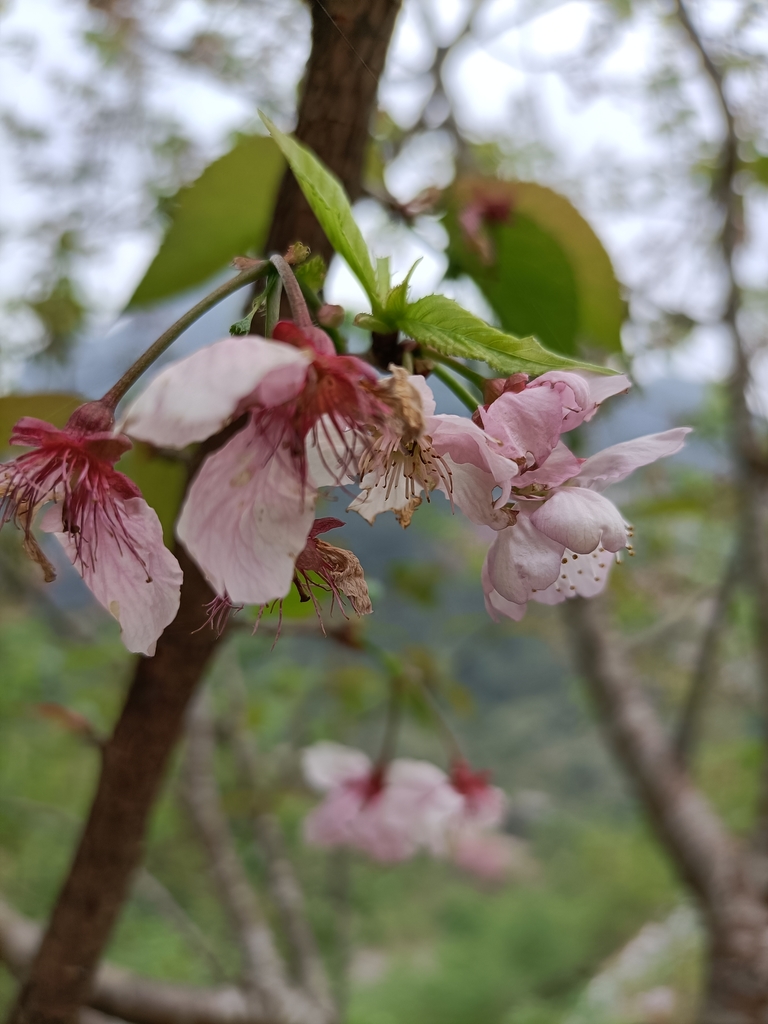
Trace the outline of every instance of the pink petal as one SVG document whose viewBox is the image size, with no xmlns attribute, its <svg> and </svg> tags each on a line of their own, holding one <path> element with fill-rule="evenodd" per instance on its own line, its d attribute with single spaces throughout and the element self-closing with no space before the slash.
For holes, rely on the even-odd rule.
<svg viewBox="0 0 768 1024">
<path fill-rule="evenodd" d="M 251 336 L 225 338 L 163 369 L 127 409 L 121 428 L 132 437 L 163 447 L 181 448 L 210 437 L 226 425 L 235 414 L 240 403 L 258 389 L 258 400 L 270 399 L 267 404 L 278 404 L 295 396 L 303 385 L 312 354 L 292 346 Z"/>
<path fill-rule="evenodd" d="M 326 791 L 345 782 L 357 779 L 364 780 L 371 771 L 371 762 L 367 755 L 361 751 L 328 741 L 316 743 L 302 751 L 301 759 L 303 774 L 308 784 L 313 788 L 320 791 Z"/>
<path fill-rule="evenodd" d="M 460 831 L 454 838 L 451 851 L 452 859 L 457 866 L 487 881 L 499 882 L 508 877 L 516 863 L 520 860 L 520 841 L 510 836 L 471 828 L 467 828 Z"/>
<path fill-rule="evenodd" d="M 537 465 L 542 464 L 558 443 L 563 421 L 563 407 L 559 393 L 547 387 L 528 387 L 520 392 L 505 392 L 486 409 L 480 407 L 479 412 L 484 428 L 489 435 L 501 442 L 501 453 L 511 459 L 527 459 Z"/>
<path fill-rule="evenodd" d="M 509 526 L 510 516 L 503 507 L 498 507 L 500 499 L 494 499 L 494 492 L 499 482 L 490 474 L 470 464 L 455 464 L 451 457 L 445 456 L 444 463 L 451 474 L 451 490 L 442 485 L 438 488 L 450 498 L 455 506 L 475 524 L 488 526 L 496 531 L 504 529 Z M 508 464 L 517 469 L 514 463 L 506 460 Z M 509 479 L 505 486 L 509 488 Z"/>
<path fill-rule="evenodd" d="M 608 398 L 628 390 L 631 384 L 628 378 L 623 374 L 611 375 L 603 375 L 555 370 L 545 373 L 529 384 L 528 388 L 547 386 L 558 392 L 561 398 L 563 411 L 562 431 L 568 431 L 591 419 L 595 414 L 600 404 Z"/>
<path fill-rule="evenodd" d="M 536 483 L 551 488 L 556 487 L 577 476 L 585 460 L 579 458 L 572 453 L 563 442 L 560 440 L 550 455 L 540 467 L 522 473 L 516 482 L 516 487 L 523 488 L 532 483 Z"/>
<path fill-rule="evenodd" d="M 440 415 L 427 418 L 425 431 L 431 439 L 433 448 L 451 472 L 451 487 L 439 487 L 472 522 L 499 530 L 509 525 L 509 517 L 503 510 L 503 506 L 508 502 L 513 479 L 519 474 L 516 463 L 502 455 L 499 444 L 468 418 L 450 415 Z M 500 494 L 495 496 L 496 489 L 500 489 Z"/>
<path fill-rule="evenodd" d="M 76 557 L 76 546 L 70 533 L 61 532 L 61 508 L 55 505 L 44 516 L 41 525 L 44 530 L 54 534 L 96 598 L 120 624 L 123 643 L 130 652 L 152 656 L 159 636 L 175 617 L 179 606 L 182 571 L 175 557 L 163 544 L 162 527 L 154 510 L 140 496 L 124 499 L 114 498 L 115 508 L 124 529 L 124 538 L 117 539 L 107 520 L 97 514 L 83 519 L 82 547 L 83 565 Z M 96 540 L 84 531 L 95 526 Z M 134 550 L 128 550 L 125 537 Z"/>
<path fill-rule="evenodd" d="M 446 414 L 428 417 L 425 423 L 425 432 L 431 439 L 433 448 L 438 455 L 449 456 L 453 464 L 474 466 L 488 474 L 493 480 L 493 487 L 500 487 L 501 493 L 494 502 L 500 507 L 508 502 L 512 481 L 519 473 L 518 465 L 503 454 L 499 443 L 468 418 Z"/>
<path fill-rule="evenodd" d="M 516 524 L 498 533 L 489 550 L 487 558 L 488 570 L 488 579 L 493 589 L 502 597 L 515 604 L 524 605 L 535 591 L 544 589 L 557 579 L 564 546 L 537 530 L 528 514 L 520 512 Z"/>
<path fill-rule="evenodd" d="M 206 459 L 191 485 L 177 525 L 178 537 L 220 594 L 227 593 L 234 604 L 265 604 L 286 596 L 291 586 L 295 561 L 303 549 L 314 520 L 315 489 L 301 480 L 299 467 L 279 444 L 280 438 L 261 433 L 249 424 L 220 449 Z"/>
<path fill-rule="evenodd" d="M 619 511 L 610 501 L 597 492 L 580 487 L 565 487 L 554 494 L 531 514 L 531 521 L 535 528 L 553 541 L 579 554 L 589 554 L 600 546 L 614 552 L 627 546 L 627 527 Z"/>
<path fill-rule="evenodd" d="M 504 598 L 495 590 L 492 590 L 485 594 L 485 608 L 491 618 L 494 622 L 500 622 L 502 617 L 508 618 L 514 621 L 520 621 L 524 618 L 528 603 L 520 604 L 508 601 Z"/>
<path fill-rule="evenodd" d="M 612 446 L 597 453 L 586 460 L 581 469 L 578 480 L 579 486 L 600 490 L 611 484 L 623 480 L 636 469 L 654 462 L 659 459 L 673 455 L 682 448 L 686 436 L 693 428 L 682 427 L 655 434 L 648 435 Z"/>
<path fill-rule="evenodd" d="M 586 555 L 580 555 L 566 548 L 561 563 L 561 571 L 559 577 L 549 588 L 532 595 L 532 600 L 547 605 L 562 603 L 566 598 L 575 597 L 593 598 L 605 589 L 610 570 L 615 561 L 613 554 L 599 549 Z"/>
<path fill-rule="evenodd" d="M 353 838 L 353 826 L 363 809 L 364 799 L 363 790 L 345 786 L 339 786 L 328 793 L 324 800 L 308 814 L 304 821 L 303 830 L 305 843 L 323 848 L 354 845 Z"/>
</svg>

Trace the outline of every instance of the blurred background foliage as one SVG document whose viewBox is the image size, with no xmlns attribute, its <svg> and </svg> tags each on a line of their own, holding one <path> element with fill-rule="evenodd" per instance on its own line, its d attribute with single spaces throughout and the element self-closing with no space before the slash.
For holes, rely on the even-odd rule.
<svg viewBox="0 0 768 1024">
<path fill-rule="evenodd" d="M 274 649 L 275 617 L 265 617 L 255 638 L 246 614 L 209 675 L 220 722 L 240 703 L 266 780 L 260 799 L 279 815 L 308 898 L 311 918 L 352 1024 L 686 1024 L 700 983 L 697 924 L 604 749 L 573 673 L 556 609 L 534 606 L 522 624 L 493 625 L 484 612 L 478 573 L 487 540 L 436 498 L 403 533 L 395 521 L 353 522 L 331 539 L 355 550 L 366 569 L 375 609 L 361 651 L 335 617 L 325 639 L 295 601 Z M 683 422 L 698 429 L 683 458 L 641 473 L 616 498 L 637 529 L 637 558 L 612 572 L 611 597 L 624 649 L 673 729 L 685 703 L 698 644 L 731 552 L 735 509 L 725 439 L 724 364 L 713 321 L 722 288 L 711 255 L 716 224 L 706 211 L 717 123 L 666 6 L 645 0 L 538 5 L 521 1 L 452 4 L 408 0 L 391 53 L 371 142 L 366 190 L 355 211 L 377 255 L 391 253 L 397 273 L 422 256 L 413 284 L 416 293 L 439 287 L 511 332 L 536 334 L 551 349 L 633 368 L 639 385 L 577 438 L 580 453 Z M 257 105 L 288 126 L 309 43 L 307 12 L 298 0 L 188 3 L 117 0 L 17 3 L 0 8 L 0 54 L 6 83 L 0 117 L 7 154 L 1 220 L 0 438 L 23 413 L 63 424 L 80 395 L 95 397 L 174 318 L 221 278 L 233 256 L 260 252 L 283 165 L 271 142 L 255 133 Z M 112 624 L 62 564 L 58 582 L 44 589 L 10 530 L 0 540 L 0 892 L 23 913 L 42 920 L 51 904 L 88 806 L 98 762 L 97 740 L 113 723 L 131 668 Z M 301 819 L 314 801 L 301 781 L 297 753 L 304 744 L 329 737 L 374 751 L 380 739 L 390 668 L 375 651 L 394 653 L 410 683 L 400 752 L 446 762 L 424 686 L 448 714 L 474 764 L 489 768 L 511 797 L 506 831 L 518 841 L 518 861 L 508 883 L 490 888 L 430 860 L 383 869 L 354 857 L 310 851 L 301 842 Z M 113 961 L 152 976 L 204 984 L 237 976 L 237 953 L 179 795 L 175 769 L 153 820 L 147 859 L 108 955 Z M 730 826 L 744 832 L 753 821 L 761 729 L 748 600 L 736 591 L 728 602 L 718 673 L 696 749 L 696 776 Z M 766 209 L 765 12 L 747 0 L 715 0 L 695 6 L 733 71 L 742 111 L 747 332 L 760 356 L 768 308 L 764 265 Z M 169 539 L 183 479 L 181 466 L 140 445 L 121 462 L 157 508 Z M 225 742 L 220 743 L 219 779 L 238 848 L 256 885 L 266 872 L 252 831 L 253 794 L 242 789 Z M 244 313 L 240 296 L 188 331 L 170 357 L 220 337 Z M 345 269 L 333 261 L 324 296 L 354 314 L 366 307 Z M 460 412 L 451 394 L 436 384 L 441 411 Z M 0 965 L 0 1003 L 10 1000 L 14 984 Z M 344 516 L 342 493 L 321 513 Z M 753 406 L 762 413 L 766 399 L 759 379 Z"/>
</svg>

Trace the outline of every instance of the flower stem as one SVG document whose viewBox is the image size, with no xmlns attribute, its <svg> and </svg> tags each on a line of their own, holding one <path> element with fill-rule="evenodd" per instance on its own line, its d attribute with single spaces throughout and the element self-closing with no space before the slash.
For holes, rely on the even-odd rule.
<svg viewBox="0 0 768 1024">
<path fill-rule="evenodd" d="M 280 318 L 280 309 L 282 293 L 282 282 L 280 276 L 276 275 L 269 280 L 266 287 L 265 320 L 265 336 L 270 339 L 273 335 L 274 329 Z"/>
<path fill-rule="evenodd" d="M 438 364 L 434 368 L 433 372 L 462 402 L 470 411 L 474 412 L 480 404 L 479 399 L 472 395 L 470 391 L 459 381 Z"/>
<path fill-rule="evenodd" d="M 422 345 L 421 348 L 422 353 L 430 360 L 446 365 L 465 378 L 472 382 L 482 393 L 484 385 L 488 378 L 477 372 L 471 369 L 459 360 L 436 351 L 430 347 Z"/>
<path fill-rule="evenodd" d="M 314 326 L 301 288 L 289 263 L 281 255 L 273 255 L 270 260 L 280 276 L 293 314 L 295 323 L 301 328 L 306 329 Z"/>
<path fill-rule="evenodd" d="M 130 388 L 173 342 L 195 322 L 221 301 L 241 288 L 265 276 L 272 267 L 267 260 L 262 263 L 243 272 L 221 285 L 184 314 L 155 341 L 133 364 L 101 399 L 104 404 L 114 409 Z"/>
</svg>

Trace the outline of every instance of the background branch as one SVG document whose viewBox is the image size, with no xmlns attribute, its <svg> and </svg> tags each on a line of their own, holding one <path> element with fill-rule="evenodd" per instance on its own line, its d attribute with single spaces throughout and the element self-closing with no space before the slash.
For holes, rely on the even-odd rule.
<svg viewBox="0 0 768 1024">
<path fill-rule="evenodd" d="M 251 797 L 251 815 L 255 838 L 264 854 L 268 872 L 272 900 L 280 916 L 288 946 L 295 960 L 297 977 L 301 985 L 319 1005 L 326 1007 L 330 1015 L 335 1014 L 328 977 L 307 917 L 304 894 L 287 852 L 280 822 L 276 815 L 264 807 L 266 797 L 253 743 L 243 725 L 245 694 L 239 673 L 228 673 L 227 679 L 230 698 L 230 711 L 221 724 L 221 729 L 231 744 L 241 782 Z"/>
</svg>

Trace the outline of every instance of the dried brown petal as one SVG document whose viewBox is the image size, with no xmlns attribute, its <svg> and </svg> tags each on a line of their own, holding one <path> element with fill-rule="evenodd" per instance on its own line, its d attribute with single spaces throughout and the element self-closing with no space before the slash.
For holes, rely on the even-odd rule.
<svg viewBox="0 0 768 1024">
<path fill-rule="evenodd" d="M 406 507 L 394 511 L 395 516 L 403 529 L 407 528 L 410 524 L 413 516 L 416 510 L 422 503 L 422 498 L 418 495 L 414 495 L 410 500 Z"/>
<path fill-rule="evenodd" d="M 356 556 L 350 551 L 336 547 L 318 538 L 316 542 L 319 554 L 323 562 L 324 574 L 343 596 L 348 598 L 355 612 L 360 616 L 372 613 L 372 606 L 362 566 Z"/>
<path fill-rule="evenodd" d="M 424 431 L 424 421 L 420 397 L 410 382 L 410 376 L 404 368 L 390 365 L 391 376 L 380 381 L 376 387 L 377 395 L 391 409 L 396 422 L 395 429 L 406 445 L 416 441 Z"/>
</svg>

